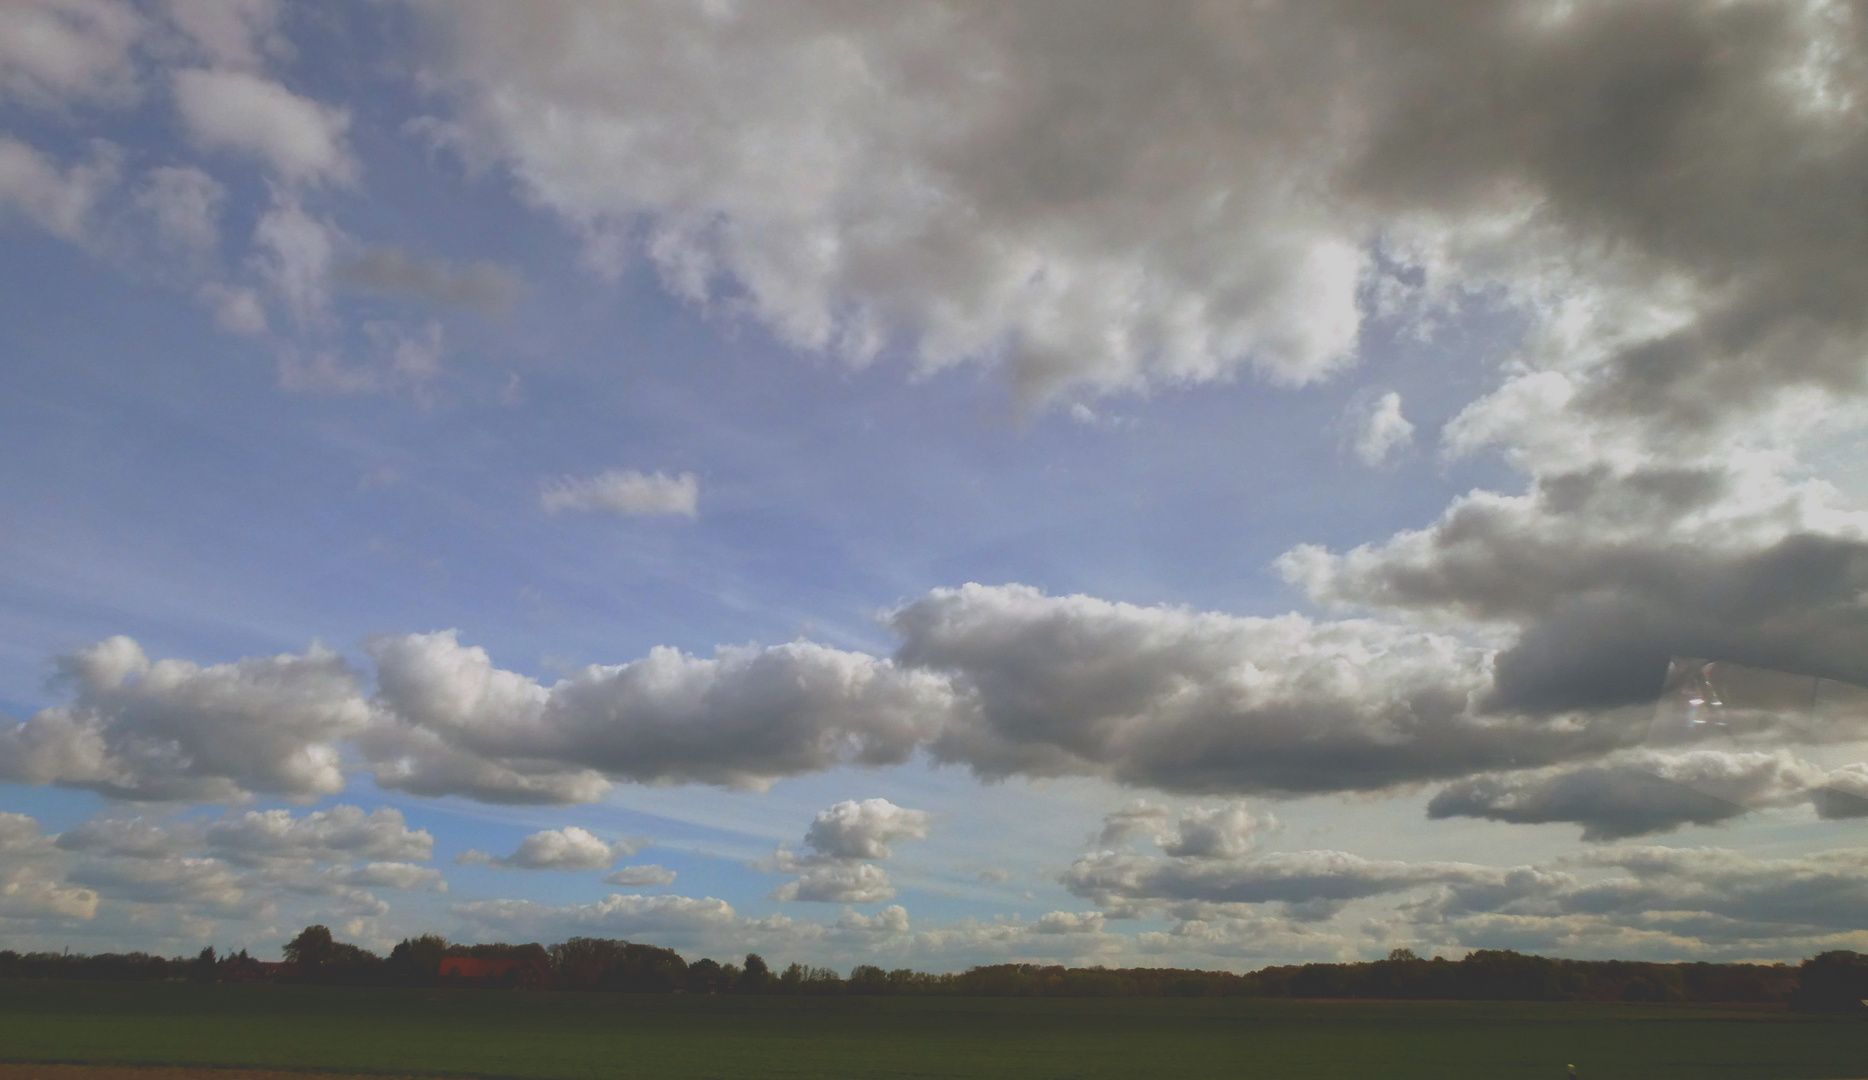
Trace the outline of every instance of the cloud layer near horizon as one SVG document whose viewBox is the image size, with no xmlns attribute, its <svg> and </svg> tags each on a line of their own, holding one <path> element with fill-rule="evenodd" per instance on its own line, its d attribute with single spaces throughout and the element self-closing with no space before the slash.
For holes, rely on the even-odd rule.
<svg viewBox="0 0 1868 1080">
<path fill-rule="evenodd" d="M 1824 770 L 1772 746 L 1861 741 L 1868 716 L 1853 706 L 1818 718 L 1799 709 L 1732 711 L 1734 724 L 1691 736 L 1691 746 L 1656 745 L 1666 705 L 1527 712 L 1499 708 L 1491 652 L 1440 633 L 1366 620 L 1259 619 L 1046 595 L 1024 586 L 938 589 L 886 615 L 902 646 L 888 659 L 811 644 L 723 648 L 711 659 L 661 649 L 628 664 L 589 666 L 548 685 L 504 668 L 451 632 L 371 639 L 377 690 L 328 650 L 202 667 L 182 660 L 149 661 L 129 638 L 112 639 L 63 660 L 78 697 L 0 733 L 0 767 L 13 780 L 87 787 L 114 798 L 231 801 L 256 792 L 307 798 L 342 789 L 348 757 L 386 788 L 514 803 L 566 803 L 595 800 L 613 783 L 705 783 L 747 789 L 844 765 L 898 765 L 918 753 L 987 778 L 1085 776 L 1169 792 L 1273 795 L 1380 791 L 1424 781 L 1454 781 L 1431 802 L 1430 815 L 1583 823 L 1587 838 L 1612 838 L 1727 820 L 1753 808 L 1813 802 L 1825 817 L 1853 816 L 1846 798 L 1864 787 L 1858 769 Z M 856 860 L 884 857 L 889 837 L 917 836 L 915 811 L 853 803 L 825 812 L 807 837 L 808 846 L 849 873 L 880 874 Z M 583 863 L 629 853 L 588 836 L 551 832 L 527 840 Z M 551 865 L 524 845 L 501 865 Z M 1731 688 L 1769 684 L 1767 672 L 1727 679 Z M 854 891 L 881 895 L 882 879 Z"/>
</svg>

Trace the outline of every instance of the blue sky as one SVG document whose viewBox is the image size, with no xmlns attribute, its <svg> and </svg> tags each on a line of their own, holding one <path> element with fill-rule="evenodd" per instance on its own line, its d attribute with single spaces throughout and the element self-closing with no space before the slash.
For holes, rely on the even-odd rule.
<svg viewBox="0 0 1868 1080">
<path fill-rule="evenodd" d="M 929 3 L 858 15 L 833 6 L 282 4 L 259 0 L 32 0 L 0 14 L 0 506 L 0 811 L 0 932 L 11 947 L 271 950 L 310 921 L 375 949 L 427 930 L 462 940 L 622 936 L 704 954 L 947 969 L 1007 959 L 1218 966 L 1496 947 L 1595 957 L 1780 958 L 1867 944 L 1863 680 L 1862 345 L 1849 229 L 1859 223 L 1858 26 L 1829 4 L 1482 5 L 1462 17 L 1341 4 L 1299 12 L 977 11 Z M 1701 671 L 1723 698 L 1709 724 L 1680 719 Z M 1492 92 L 1423 71 L 1504 71 Z"/>
</svg>

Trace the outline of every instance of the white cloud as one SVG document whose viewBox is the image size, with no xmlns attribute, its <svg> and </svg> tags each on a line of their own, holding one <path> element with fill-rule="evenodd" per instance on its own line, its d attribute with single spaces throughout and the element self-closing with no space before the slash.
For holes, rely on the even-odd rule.
<svg viewBox="0 0 1868 1080">
<path fill-rule="evenodd" d="M 628 887 L 657 887 L 671 885 L 675 880 L 677 875 L 675 871 L 656 864 L 642 864 L 620 868 L 604 876 L 602 880 L 607 883 Z"/>
<path fill-rule="evenodd" d="M 621 937 L 680 936 L 737 928 L 743 923 L 731 904 L 715 898 L 615 894 L 594 903 L 556 908 L 530 901 L 514 900 L 477 901 L 454 905 L 453 912 L 471 926 L 485 929 L 489 934 L 526 938 L 569 936 L 579 933 Z"/>
<path fill-rule="evenodd" d="M 338 248 L 345 238 L 336 227 L 305 212 L 295 200 L 285 199 L 267 211 L 255 226 L 253 240 L 256 251 L 254 261 L 260 277 L 302 327 L 322 323 L 329 303 L 331 273 Z"/>
<path fill-rule="evenodd" d="M 422 794 L 458 792 L 509 801 L 574 801 L 595 797 L 607 777 L 641 782 L 698 782 L 761 788 L 777 778 L 848 763 L 876 765 L 901 763 L 937 728 L 954 697 L 945 678 L 900 669 L 888 661 L 802 642 L 766 648 L 722 648 L 710 659 L 661 648 L 630 664 L 585 667 L 548 688 L 518 673 L 495 668 L 484 650 L 460 645 L 453 632 L 374 639 L 367 647 L 378 664 L 379 703 L 394 723 L 372 732 L 366 742 L 380 784 Z"/>
<path fill-rule="evenodd" d="M 153 218 L 157 233 L 168 243 L 185 251 L 212 252 L 219 243 L 218 214 L 227 194 L 224 186 L 197 168 L 164 166 L 149 170 L 135 197 L 137 205 Z"/>
<path fill-rule="evenodd" d="M 923 811 L 903 808 L 879 797 L 861 801 L 847 800 L 818 813 L 806 832 L 805 845 L 812 850 L 799 856 L 781 845 L 771 860 L 754 866 L 759 870 L 797 874 L 796 880 L 783 884 L 770 895 L 775 900 L 841 903 L 872 903 L 894 898 L 895 891 L 886 870 L 866 860 L 890 858 L 892 840 L 926 838 L 930 815 Z"/>
<path fill-rule="evenodd" d="M 805 844 L 824 856 L 845 859 L 886 859 L 892 854 L 888 842 L 899 839 L 926 839 L 930 816 L 924 811 L 902 808 L 881 797 L 859 801 L 847 799 L 817 814 L 805 836 Z"/>
<path fill-rule="evenodd" d="M 132 6 L 112 0 L 14 0 L 0 6 L 0 93 L 43 107 L 76 103 L 127 104 L 137 97 L 136 73 L 132 50 L 146 25 Z"/>
<path fill-rule="evenodd" d="M 263 334 L 268 328 L 268 322 L 263 302 L 256 291 L 250 288 L 231 286 L 219 283 L 208 283 L 197 290 L 200 301 L 212 311 L 217 324 L 225 331 L 245 336 Z"/>
<path fill-rule="evenodd" d="M 841 913 L 835 925 L 842 930 L 871 935 L 900 935 L 910 932 L 910 920 L 906 909 L 899 905 L 888 905 L 869 917 L 848 909 Z"/>
<path fill-rule="evenodd" d="M 107 144 L 94 144 L 92 161 L 63 169 L 35 149 L 15 139 L 0 134 L 0 211 L 11 210 L 52 234 L 73 243 L 86 241 L 96 206 L 118 179 L 118 152 Z"/>
<path fill-rule="evenodd" d="M 612 470 L 589 478 L 564 478 L 545 485 L 540 498 L 541 505 L 549 514 L 566 510 L 608 512 L 626 516 L 672 514 L 697 517 L 699 486 L 697 478 L 690 472 L 672 476 L 660 472 L 646 474 L 633 470 Z"/>
<path fill-rule="evenodd" d="M 175 71 L 171 77 L 176 104 L 191 139 L 205 148 L 236 151 L 258 159 L 284 181 L 351 183 L 359 171 L 343 140 L 349 121 L 348 113 L 307 99 L 264 77 L 236 70 L 194 68 Z"/>
<path fill-rule="evenodd" d="M 1354 417 L 1357 427 L 1351 444 L 1355 454 L 1363 464 L 1373 467 L 1382 465 L 1412 442 L 1415 428 L 1402 414 L 1400 394 L 1388 392 Z"/>
<path fill-rule="evenodd" d="M 1099 842 L 1105 846 L 1117 843 L 1137 834 L 1143 834 L 1168 855 L 1210 858 L 1228 858 L 1240 856 L 1253 847 L 1260 832 L 1275 823 L 1274 819 L 1254 813 L 1243 803 L 1188 807 L 1177 813 L 1169 807 L 1144 800 L 1138 800 L 1106 815 Z"/>
<path fill-rule="evenodd" d="M 544 830 L 527 836 L 510 856 L 496 857 L 477 851 L 464 852 L 456 861 L 462 864 L 487 864 L 509 869 L 575 871 L 605 870 L 618 859 L 635 854 L 642 846 L 639 841 L 630 840 L 607 842 L 579 827 L 568 826 L 560 829 Z"/>
<path fill-rule="evenodd" d="M 1214 379 L 1248 366 L 1281 383 L 1313 380 L 1347 362 L 1355 348 L 1365 227 L 1333 208 L 1321 178 L 1334 166 L 1331 66 L 1293 50 L 1290 28 L 1228 8 L 1147 15 L 1114 7 L 1071 12 L 1065 34 L 1043 9 L 905 7 L 854 15 L 833 5 L 617 8 L 569 3 L 532 5 L 522 14 L 499 4 L 426 5 L 455 48 L 433 70 L 462 104 L 452 141 L 509 165 L 524 193 L 586 234 L 593 258 L 613 264 L 621 235 L 636 235 L 674 293 L 746 310 L 791 343 L 863 360 L 903 338 L 927 367 L 1000 356 L 1026 398 L 1042 399 L 1074 385 L 1099 389 Z"/>
<path fill-rule="evenodd" d="M 306 652 L 204 667 L 182 660 L 150 661 L 134 640 L 117 636 L 62 659 L 61 666 L 78 692 L 73 704 L 46 709 L 0 735 L 0 773 L 15 782 L 58 783 L 89 788 L 118 798 L 232 801 L 254 791 L 302 798 L 339 792 L 345 787 L 338 744 L 369 723 L 369 711 L 350 669 L 338 655 L 316 645 Z"/>
<path fill-rule="evenodd" d="M 287 810 L 251 811 L 212 823 L 205 831 L 206 842 L 218 855 L 238 863 L 319 862 L 356 859 L 401 861 L 432 859 L 434 839 L 425 829 L 409 829 L 401 812 L 388 806 L 367 813 L 357 806 L 340 805 L 294 818 Z"/>
<path fill-rule="evenodd" d="M 277 29 L 282 7 L 274 0 L 166 0 L 167 17 L 184 32 L 204 55 L 217 66 L 248 72 L 260 71 L 269 56 L 289 56 L 292 49 Z"/>
<path fill-rule="evenodd" d="M 770 894 L 773 900 L 836 903 L 875 903 L 891 899 L 896 895 L 887 871 L 872 863 L 843 860 L 813 860 L 808 857 L 800 859 L 781 851 L 771 864 L 773 869 L 798 875 L 796 879 L 782 884 Z"/>
</svg>

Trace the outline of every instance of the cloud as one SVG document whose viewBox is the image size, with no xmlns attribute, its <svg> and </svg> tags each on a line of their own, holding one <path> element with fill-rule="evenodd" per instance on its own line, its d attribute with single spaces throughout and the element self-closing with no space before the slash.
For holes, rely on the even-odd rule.
<svg viewBox="0 0 1868 1080">
<path fill-rule="evenodd" d="M 1275 819 L 1256 814 L 1243 804 L 1189 807 L 1177 812 L 1164 805 L 1139 800 L 1106 815 L 1099 842 L 1106 847 L 1139 834 L 1145 836 L 1168 855 L 1180 857 L 1227 858 L 1240 856 L 1254 846 L 1259 832 L 1275 824 Z"/>
<path fill-rule="evenodd" d="M 524 287 L 522 281 L 508 268 L 484 261 L 458 265 L 439 259 L 425 258 L 396 247 L 378 247 L 336 267 L 335 280 L 343 286 L 421 300 L 443 306 L 464 308 L 495 315 L 507 313 L 520 297 Z"/>
<path fill-rule="evenodd" d="M 1281 557 L 1280 569 L 1321 601 L 1520 626 L 1516 642 L 1499 656 L 1493 708 L 1550 711 L 1652 702 L 1660 693 L 1669 655 L 1695 656 L 1867 683 L 1868 617 L 1853 598 L 1868 586 L 1868 544 L 1848 536 L 1797 525 L 1824 512 L 1803 492 L 1728 468 L 1640 469 L 1620 475 L 1606 468 L 1540 477 L 1532 493 L 1517 497 L 1478 492 L 1459 498 L 1434 525 L 1338 555 L 1303 546 Z"/>
<path fill-rule="evenodd" d="M 150 661 L 136 641 L 120 635 L 61 659 L 62 672 L 78 692 L 73 704 L 50 708 L 0 734 L 0 774 L 15 782 L 56 783 L 92 789 L 112 797 L 147 800 L 233 801 L 254 792 L 304 798 L 341 792 L 345 784 L 338 744 L 368 724 L 371 716 L 352 672 L 340 656 L 315 644 L 305 652 L 203 667 L 184 660 Z"/>
<path fill-rule="evenodd" d="M 1570 716 L 1557 720 L 1482 714 L 1477 705 L 1490 686 L 1490 652 L 1450 636 L 1366 620 L 1317 622 L 1295 615 L 1253 618 L 1115 603 L 1085 596 L 1051 597 L 1026 586 L 974 586 L 934 590 L 889 614 L 887 623 L 903 641 L 894 659 L 903 667 L 949 673 L 974 708 L 957 712 L 929 746 L 937 760 L 964 764 L 983 776 L 1103 776 L 1123 783 L 1181 792 L 1277 793 L 1372 790 L 1438 776 L 1455 777 L 1507 764 L 1593 757 L 1644 738 L 1651 714 Z"/>
<path fill-rule="evenodd" d="M 1444 788 L 1428 805 L 1429 818 L 1466 816 L 1518 823 L 1573 822 L 1583 825 L 1584 840 L 1603 841 L 1669 831 L 1691 824 L 1706 825 L 1728 821 L 1758 807 L 1783 806 L 1812 799 L 1814 792 L 1831 783 L 1829 771 L 1782 751 L 1769 753 L 1696 750 L 1679 753 L 1640 751 L 1619 755 L 1603 763 L 1470 778 Z M 1851 783 L 1855 774 L 1846 774 L 1836 783 Z"/>
<path fill-rule="evenodd" d="M 595 903 L 555 908 L 530 901 L 514 900 L 477 901 L 454 905 L 453 912 L 471 926 L 484 929 L 494 936 L 543 937 L 580 933 L 622 937 L 675 936 L 738 927 L 742 921 L 730 903 L 714 898 L 614 894 Z"/>
<path fill-rule="evenodd" d="M 276 28 L 283 10 L 275 0 L 166 0 L 166 15 L 215 66 L 254 73 L 262 69 L 268 57 L 289 57 L 293 49 Z"/>
<path fill-rule="evenodd" d="M 1457 311 L 1505 315 L 1523 334 L 1500 345 L 1497 382 L 1441 431 L 1448 456 L 1498 453 L 1525 478 L 1522 492 L 1469 492 L 1434 522 L 1346 552 L 1297 546 L 1278 565 L 1315 600 L 1380 620 L 1279 626 L 1291 651 L 1229 705 L 1220 670 L 1163 652 L 1119 663 L 1127 711 L 1056 708 L 1069 693 L 979 659 L 929 661 L 980 693 L 980 725 L 947 731 L 934 753 L 991 775 L 1085 773 L 1177 790 L 1297 791 L 1360 788 L 1507 768 L 1555 764 L 1630 746 L 1627 712 L 1660 693 L 1668 655 L 1699 656 L 1859 682 L 1867 680 L 1868 519 L 1809 472 L 1812 447 L 1862 427 L 1868 286 L 1854 238 L 1868 227 L 1868 135 L 1853 114 L 1868 85 L 1860 11 L 1846 5 L 1669 2 L 1533 6 L 1495 1 L 1429 10 L 1348 1 L 1178 10 L 906 7 L 877 15 L 829 3 L 727 10 L 703 5 L 620 12 L 575 5 L 430 4 L 423 9 L 447 34 L 428 71 L 456 105 L 435 127 L 471 160 L 503 163 L 522 194 L 584 236 L 594 261 L 639 247 L 673 292 L 726 315 L 751 317 L 801 349 L 999 365 L 1026 402 L 1254 373 L 1295 385 L 1351 364 L 1368 317 L 1422 337 Z M 1407 431 L 1398 396 L 1379 400 L 1356 441 L 1365 458 L 1387 460 Z M 1191 703 L 1146 695 L 1162 669 L 1192 680 Z M 1355 664 L 1348 638 L 1376 659 L 1373 673 L 1334 673 Z M 1312 750 L 1292 734 L 1310 722 L 1326 733 Z M 911 633 L 899 659 L 925 655 Z"/>
<path fill-rule="evenodd" d="M 925 811 L 902 808 L 881 797 L 859 801 L 846 800 L 818 813 L 806 833 L 804 843 L 825 857 L 845 859 L 885 859 L 891 856 L 889 841 L 900 839 L 926 839 L 929 817 Z"/>
<path fill-rule="evenodd" d="M 675 880 L 677 875 L 675 871 L 656 864 L 643 864 L 619 868 L 603 877 L 603 882 L 628 887 L 654 887 L 671 885 Z"/>
<path fill-rule="evenodd" d="M 349 113 L 309 100 L 262 76 L 235 70 L 190 68 L 175 71 L 171 77 L 176 106 L 191 140 L 205 148 L 235 151 L 257 159 L 287 182 L 348 184 L 356 179 L 358 167 L 345 145 L 344 134 L 349 124 Z"/>
<path fill-rule="evenodd" d="M 1789 858 L 1763 858 L 1719 848 L 1614 847 L 1570 860 L 1556 868 L 1520 868 L 1494 881 L 1457 885 L 1423 903 L 1412 915 L 1420 926 L 1438 928 L 1480 948 L 1509 937 L 1521 948 L 1583 947 L 1599 955 L 1631 936 L 1644 936 L 1647 953 L 1730 954 L 1757 947 L 1818 949 L 1859 928 L 1857 913 L 1868 894 L 1868 849 L 1842 849 Z"/>
<path fill-rule="evenodd" d="M 939 676 L 902 670 L 886 660 L 805 643 L 759 648 L 723 648 L 707 659 L 661 647 L 628 664 L 588 667 L 546 687 L 521 674 L 496 668 L 484 650 L 460 645 L 453 631 L 375 639 L 367 646 L 377 665 L 379 704 L 393 721 L 365 739 L 380 785 L 424 794 L 467 793 L 500 801 L 579 801 L 599 794 L 606 778 L 652 783 L 695 782 L 757 788 L 783 777 L 846 764 L 900 764 L 932 733 L 954 701 L 951 687 Z"/>
<path fill-rule="evenodd" d="M 136 204 L 152 218 L 159 236 L 167 243 L 181 250 L 205 253 L 213 251 L 219 244 L 218 215 L 226 196 L 225 187 L 201 170 L 191 167 L 164 166 L 149 170 L 135 197 Z"/>
<path fill-rule="evenodd" d="M 1412 442 L 1415 428 L 1402 414 L 1400 394 L 1389 391 L 1355 418 L 1357 426 L 1351 445 L 1356 456 L 1363 464 L 1373 467 L 1383 465 L 1394 455 Z"/>
<path fill-rule="evenodd" d="M 81 103 L 125 106 L 137 98 L 136 72 L 132 49 L 146 28 L 143 19 L 132 6 L 112 0 L 26 0 L 0 6 L 0 93 L 42 108 Z"/>
<path fill-rule="evenodd" d="M 344 235 L 332 223 L 308 215 L 296 201 L 288 198 L 278 202 L 260 218 L 254 229 L 254 264 L 260 278 L 302 327 L 319 325 L 324 319 L 329 303 L 331 272 Z"/>
<path fill-rule="evenodd" d="M 634 470 L 612 470 L 589 478 L 564 478 L 546 485 L 541 493 L 540 504 L 549 514 L 564 511 L 601 511 L 626 516 L 669 514 L 697 517 L 699 484 L 691 472 L 670 476 L 660 472 L 644 474 Z"/>
<path fill-rule="evenodd" d="M 899 935 L 909 933 L 910 921 L 906 909 L 899 905 L 889 905 L 869 917 L 848 909 L 841 913 L 835 925 L 842 930 L 868 935 Z"/>
<path fill-rule="evenodd" d="M 778 887 L 770 894 L 773 900 L 836 903 L 875 903 L 892 899 L 896 894 L 888 873 L 873 863 L 838 860 L 814 860 L 808 857 L 800 858 L 782 852 L 771 864 L 773 870 L 798 874 L 797 878 Z"/>
<path fill-rule="evenodd" d="M 477 851 L 468 851 L 457 858 L 456 862 L 464 865 L 485 864 L 509 869 L 532 870 L 584 871 L 608 869 L 617 859 L 633 855 L 643 846 L 639 840 L 608 842 L 575 825 L 560 829 L 544 830 L 527 836 L 510 857 L 496 857 Z"/>
<path fill-rule="evenodd" d="M 94 210 L 107 191 L 117 183 L 118 173 L 118 152 L 107 144 L 95 144 L 91 162 L 63 169 L 35 149 L 15 139 L 0 134 L 0 211 L 10 210 L 57 237 L 74 242 L 85 242 L 90 231 Z"/>
<path fill-rule="evenodd" d="M 1190 807 L 1177 811 L 1140 800 L 1106 815 L 1098 849 L 1080 856 L 1058 878 L 1063 887 L 1121 918 L 1171 912 L 1183 920 L 1239 917 L 1241 905 L 1279 904 L 1287 917 L 1313 922 L 1332 919 L 1348 901 L 1412 891 L 1423 886 L 1495 878 L 1498 873 L 1485 867 L 1462 863 L 1412 863 L 1370 859 L 1340 851 L 1317 851 L 1253 853 L 1255 835 L 1265 824 L 1241 804 Z M 1159 854 L 1112 847 L 1139 834 L 1151 840 Z M 1049 932 L 1069 932 L 1079 924 L 1059 914 L 1062 925 Z"/>
<path fill-rule="evenodd" d="M 1215 379 L 1248 367 L 1280 382 L 1303 383 L 1334 371 L 1354 354 L 1364 226 L 1337 214 L 1317 182 L 1338 156 L 1327 142 L 1331 80 L 1291 50 L 1292 33 L 1227 8 L 1144 15 L 1113 6 L 1069 13 L 1067 34 L 1044 9 L 906 8 L 854 17 L 831 4 L 775 9 L 683 6 L 625 11 L 552 3 L 519 15 L 497 4 L 425 6 L 453 46 L 431 72 L 460 102 L 451 140 L 477 156 L 506 162 L 523 193 L 586 235 L 594 259 L 612 262 L 621 236 L 635 236 L 675 294 L 748 312 L 792 344 L 865 360 L 899 339 L 928 367 L 996 357 L 1031 400 L 1077 385 L 1095 389 Z M 966 55 L 964 72 L 934 60 Z"/>
<path fill-rule="evenodd" d="M 153 939 L 172 941 L 178 949 L 222 932 L 251 943 L 277 935 L 276 925 L 343 924 L 388 916 L 393 907 L 368 890 L 447 892 L 447 882 L 438 870 L 413 862 L 431 857 L 432 839 L 426 831 L 408 829 L 399 811 L 384 806 L 368 813 L 355 806 L 341 805 L 296 816 L 283 810 L 226 814 L 215 820 L 103 814 L 52 837 L 42 835 L 37 821 L 23 815 L 0 815 L 0 919 L 7 919 L 10 940 L 25 943 L 67 940 L 80 922 L 86 937 L 145 945 Z"/>
<path fill-rule="evenodd" d="M 367 813 L 357 806 L 340 805 L 295 818 L 286 810 L 251 811 L 214 822 L 205 829 L 206 843 L 219 855 L 235 863 L 257 865 L 296 862 L 323 862 L 359 859 L 401 861 L 432 859 L 434 839 L 425 829 L 409 829 L 400 810 L 385 806 Z"/>
<path fill-rule="evenodd" d="M 886 871 L 868 860 L 888 859 L 892 854 L 891 840 L 926 838 L 930 815 L 923 811 L 903 808 L 880 797 L 861 801 L 845 800 L 818 813 L 806 832 L 805 843 L 810 851 L 799 856 L 781 845 L 770 861 L 754 865 L 757 870 L 797 874 L 796 880 L 783 884 L 770 895 L 774 900 L 843 903 L 874 903 L 894 898 L 895 890 Z"/>
</svg>

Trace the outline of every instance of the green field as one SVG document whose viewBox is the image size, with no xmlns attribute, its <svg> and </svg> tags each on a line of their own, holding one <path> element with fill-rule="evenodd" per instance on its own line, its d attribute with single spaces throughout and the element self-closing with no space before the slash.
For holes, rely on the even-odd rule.
<svg viewBox="0 0 1868 1080">
<path fill-rule="evenodd" d="M 1056 999 L 704 997 L 133 983 L 0 982 L 0 1058 L 12 1061 L 224 1065 L 333 1071 L 559 1078 L 729 1079 L 1011 1077 L 1021 1080 L 1153 1076 L 1176 1078 L 1561 1078 L 1572 1061 L 1585 1079 L 1638 1078 L 1868 1077 L 1868 1022 L 1851 1018 L 1686 1007 L 1500 1003 L 1324 1003 L 1242 999 Z"/>
</svg>

